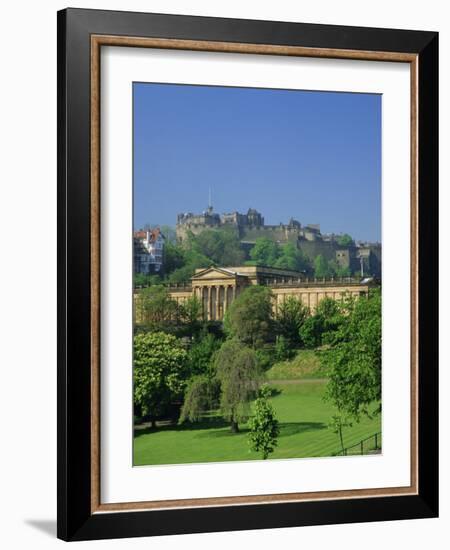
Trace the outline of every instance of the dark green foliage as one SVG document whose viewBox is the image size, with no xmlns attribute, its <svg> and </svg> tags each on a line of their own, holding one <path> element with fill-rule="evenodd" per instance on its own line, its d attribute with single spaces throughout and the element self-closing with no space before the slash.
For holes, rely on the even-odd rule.
<svg viewBox="0 0 450 550">
<path fill-rule="evenodd" d="M 333 268 L 327 260 L 323 255 L 319 254 L 314 260 L 314 273 L 315 277 L 320 278 L 331 278 L 334 274 Z"/>
<path fill-rule="evenodd" d="M 269 344 L 267 345 L 258 347 L 255 351 L 260 369 L 264 372 L 270 369 L 274 365 L 276 358 L 273 345 Z"/>
<path fill-rule="evenodd" d="M 182 303 L 178 304 L 178 316 L 181 322 L 185 325 L 188 330 L 188 333 L 192 336 L 196 334 L 199 330 L 201 326 L 201 322 L 203 318 L 203 311 L 202 304 L 196 295 L 190 297 Z"/>
<path fill-rule="evenodd" d="M 207 410 L 214 408 L 217 404 L 220 388 L 218 380 L 209 377 L 205 375 L 199 375 L 193 377 L 190 381 L 187 388 L 179 421 L 180 424 L 186 421 L 195 422 L 199 421 Z"/>
<path fill-rule="evenodd" d="M 309 314 L 309 308 L 305 306 L 302 302 L 293 296 L 289 296 L 279 305 L 276 317 L 276 326 L 278 334 L 282 336 L 293 346 L 301 344 L 300 333 L 301 328 Z"/>
<path fill-rule="evenodd" d="M 352 237 L 348 234 L 344 234 L 337 237 L 337 243 L 341 246 L 346 247 L 350 246 L 354 244 Z"/>
<path fill-rule="evenodd" d="M 156 274 L 152 274 L 134 273 L 134 288 L 144 287 L 161 284 L 162 279 L 160 275 Z"/>
<path fill-rule="evenodd" d="M 294 351 L 291 346 L 289 342 L 284 335 L 279 335 L 276 340 L 274 351 L 275 360 L 278 362 L 287 360 L 293 357 Z"/>
<path fill-rule="evenodd" d="M 296 271 L 309 271 L 311 268 L 309 259 L 304 254 L 294 243 L 288 243 L 281 245 L 276 242 L 263 237 L 257 239 L 255 244 L 250 253 L 251 261 L 246 265 L 258 265 Z"/>
<path fill-rule="evenodd" d="M 323 327 L 322 318 L 313 315 L 308 317 L 300 328 L 299 335 L 303 345 L 305 348 L 312 349 L 320 346 L 323 332 Z"/>
<path fill-rule="evenodd" d="M 245 254 L 241 248 L 239 239 L 235 231 L 221 230 L 206 230 L 195 236 L 190 236 L 187 246 L 188 252 L 193 252 L 208 258 L 211 265 L 212 264 L 223 266 L 236 266 L 241 265 L 245 258 Z"/>
<path fill-rule="evenodd" d="M 184 392 L 186 371 L 187 353 L 179 341 L 174 336 L 160 332 L 139 334 L 134 337 L 134 402 L 144 416 L 150 416 L 153 422 L 158 417 L 167 413 L 168 408 L 173 401 L 181 398 Z"/>
<path fill-rule="evenodd" d="M 330 298 L 324 298 L 318 305 L 314 314 L 306 318 L 299 331 L 299 335 L 304 347 L 311 349 L 321 346 L 323 344 L 332 344 L 336 331 L 343 319 L 343 314 L 341 304 L 337 301 Z"/>
<path fill-rule="evenodd" d="M 351 275 L 351 271 L 349 267 L 347 266 L 342 266 L 338 264 L 335 260 L 332 260 L 328 262 L 328 264 L 331 274 L 331 276 L 336 277 L 350 277 Z"/>
<path fill-rule="evenodd" d="M 232 303 L 226 313 L 224 321 L 224 327 L 225 331 L 230 337 L 235 338 L 255 348 L 261 345 L 270 339 L 272 332 L 272 313 L 271 292 L 269 288 L 261 286 L 256 285 L 246 288 Z"/>
<path fill-rule="evenodd" d="M 170 242 L 166 242 L 163 249 L 163 266 L 165 274 L 169 274 L 178 269 L 182 268 L 185 264 L 185 260 L 183 250 L 178 246 L 174 243 Z"/>
<path fill-rule="evenodd" d="M 212 359 L 214 354 L 220 348 L 221 342 L 212 334 L 204 330 L 203 330 L 197 340 L 192 345 L 188 353 L 188 369 L 190 376 L 195 375 L 208 375 L 211 379 L 214 375 L 214 370 L 212 364 Z"/>
<path fill-rule="evenodd" d="M 279 248 L 276 242 L 273 241 L 266 238 L 257 238 L 256 241 L 255 246 L 251 249 L 250 256 L 252 260 L 256 262 L 257 265 L 268 266 L 274 266 L 279 256 Z"/>
<path fill-rule="evenodd" d="M 265 385 L 260 388 L 259 396 L 254 403 L 254 415 L 249 422 L 250 431 L 249 436 L 249 442 L 251 449 L 257 452 L 261 452 L 263 459 L 267 459 L 269 454 L 273 452 L 278 443 L 277 439 L 279 435 L 279 424 L 275 416 L 275 412 L 269 400 L 271 395 L 271 391 L 269 387 Z"/>
<path fill-rule="evenodd" d="M 239 430 L 238 423 L 247 420 L 249 411 L 249 403 L 255 396 L 259 386 L 261 374 L 255 351 L 236 339 L 232 339 L 224 342 L 215 356 L 215 368 L 221 388 L 220 407 L 222 416 L 231 423 L 231 431 L 235 432 Z"/>
<path fill-rule="evenodd" d="M 309 271 L 311 267 L 309 259 L 305 255 L 299 248 L 292 243 L 288 243 L 279 247 L 279 255 L 274 265 L 277 268 L 298 271 Z"/>
<path fill-rule="evenodd" d="M 358 421 L 361 415 L 370 415 L 379 412 L 378 404 L 375 410 L 368 410 L 372 405 L 379 402 L 381 398 L 381 293 L 378 289 L 370 293 L 368 298 L 352 299 L 347 300 L 344 306 L 346 311 L 341 322 L 329 339 L 332 343 L 331 348 L 323 352 L 321 360 L 329 375 L 326 396 L 333 403 L 340 413 Z"/>
<path fill-rule="evenodd" d="M 138 310 L 138 317 L 140 317 L 143 324 L 148 325 L 153 325 L 157 323 L 162 324 L 160 323 L 168 322 L 177 315 L 177 304 L 170 296 L 166 288 L 161 285 L 154 285 L 143 289 L 139 293 L 136 302 L 136 307 Z"/>
<path fill-rule="evenodd" d="M 236 233 L 226 230 L 214 230 L 212 229 L 203 231 L 197 235 L 190 233 L 182 245 L 177 245 L 169 243 L 165 246 L 165 261 L 164 268 L 168 282 L 173 283 L 179 283 L 188 282 L 194 273 L 196 269 L 208 267 L 212 265 L 231 266 L 236 265 L 240 265 L 244 262 L 245 256 Z"/>
</svg>

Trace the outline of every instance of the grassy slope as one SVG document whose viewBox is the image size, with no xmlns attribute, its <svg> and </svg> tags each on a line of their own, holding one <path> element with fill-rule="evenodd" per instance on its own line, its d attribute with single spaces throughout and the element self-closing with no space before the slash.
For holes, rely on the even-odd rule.
<svg viewBox="0 0 450 550">
<path fill-rule="evenodd" d="M 324 374 L 320 367 L 320 362 L 317 353 L 313 350 L 300 350 L 296 352 L 295 357 L 290 360 L 284 361 L 277 363 L 265 373 L 269 380 L 290 380 L 310 378 L 323 378 Z"/>
<path fill-rule="evenodd" d="M 258 454 L 249 451 L 247 430 L 244 424 L 240 434 L 232 434 L 227 424 L 218 417 L 212 417 L 210 421 L 188 427 L 174 427 L 162 428 L 152 432 L 142 432 L 135 438 L 134 455 L 135 465 L 207 462 L 214 462 L 230 460 L 252 460 L 260 458 Z M 270 458 L 283 458 L 329 456 L 339 449 L 338 437 L 326 426 L 333 411 L 331 406 L 321 400 L 326 383 L 317 379 L 296 383 L 274 385 L 282 391 L 272 399 L 281 430 L 278 447 Z M 365 419 L 344 431 L 346 447 L 360 440 L 380 430 L 380 418 L 373 420 Z"/>
</svg>

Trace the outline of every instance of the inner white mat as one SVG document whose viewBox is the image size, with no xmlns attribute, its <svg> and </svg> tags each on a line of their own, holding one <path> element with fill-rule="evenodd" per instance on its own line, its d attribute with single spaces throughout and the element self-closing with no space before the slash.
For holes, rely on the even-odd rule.
<svg viewBox="0 0 450 550">
<path fill-rule="evenodd" d="M 101 60 L 101 267 L 101 502 L 108 503 L 177 499 L 408 486 L 410 482 L 410 98 L 410 70 L 408 64 L 366 61 L 336 60 L 161 50 L 138 48 L 102 47 Z M 382 160 L 383 332 L 383 455 L 357 457 L 296 459 L 159 466 L 132 467 L 133 410 L 132 404 L 132 81 L 378 93 L 382 94 Z M 171 200 L 169 195 L 158 200 Z"/>
</svg>

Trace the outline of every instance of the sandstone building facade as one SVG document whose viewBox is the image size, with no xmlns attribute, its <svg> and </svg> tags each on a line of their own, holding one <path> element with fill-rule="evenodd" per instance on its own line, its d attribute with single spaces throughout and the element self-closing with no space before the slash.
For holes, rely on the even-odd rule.
<svg viewBox="0 0 450 550">
<path fill-rule="evenodd" d="M 271 289 L 273 297 L 273 306 L 275 315 L 280 305 L 288 296 L 292 296 L 299 300 L 313 312 L 322 299 L 326 297 L 338 300 L 347 295 L 356 296 L 364 296 L 368 294 L 370 288 L 376 285 L 374 279 L 356 279 L 352 278 L 332 279 L 327 280 L 306 278 L 302 273 L 286 270 L 256 266 L 241 266 L 237 267 L 212 267 L 204 269 L 197 269 L 189 284 L 181 284 L 168 287 L 170 295 L 179 305 L 194 295 L 201 301 L 203 312 L 203 319 L 211 321 L 222 321 L 227 309 L 235 298 L 239 296 L 244 289 L 251 285 L 264 285 Z"/>
</svg>

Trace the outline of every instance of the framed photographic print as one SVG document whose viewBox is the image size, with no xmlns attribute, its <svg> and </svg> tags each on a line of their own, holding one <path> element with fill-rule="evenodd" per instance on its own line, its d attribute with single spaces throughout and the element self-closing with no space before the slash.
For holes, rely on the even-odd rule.
<svg viewBox="0 0 450 550">
<path fill-rule="evenodd" d="M 437 292 L 438 36 L 433 32 L 380 29 L 74 9 L 58 12 L 59 367 L 58 374 L 58 537 L 75 540 L 432 517 L 438 514 Z"/>
</svg>

